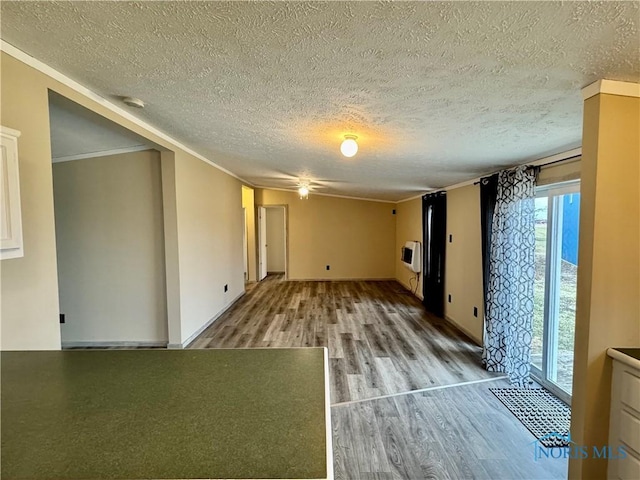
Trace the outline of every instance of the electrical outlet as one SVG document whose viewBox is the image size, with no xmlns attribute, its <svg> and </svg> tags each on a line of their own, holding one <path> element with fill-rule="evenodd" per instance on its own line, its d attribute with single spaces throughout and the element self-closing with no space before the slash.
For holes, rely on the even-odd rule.
<svg viewBox="0 0 640 480">
<path fill-rule="evenodd" d="M 448 296 L 448 303 L 451 303 L 452 301 L 452 296 L 450 293 Z"/>
<path fill-rule="evenodd" d="M 224 292 L 226 293 L 228 290 L 228 284 L 225 284 L 224 287 Z"/>
<path fill-rule="evenodd" d="M 478 317 L 478 308 L 474 306 L 473 309 L 473 313 L 474 317 Z"/>
<path fill-rule="evenodd" d="M 327 271 L 330 270 L 330 265 L 326 265 L 326 269 Z"/>
<path fill-rule="evenodd" d="M 449 243 L 452 243 L 452 234 L 450 234 L 449 237 Z"/>
<path fill-rule="evenodd" d="M 65 323 L 65 314 L 61 314 L 63 313 L 59 314 L 60 323 L 63 324 Z"/>
<path fill-rule="evenodd" d="M 393 209 L 392 211 L 392 215 L 396 215 L 396 209 Z"/>
</svg>

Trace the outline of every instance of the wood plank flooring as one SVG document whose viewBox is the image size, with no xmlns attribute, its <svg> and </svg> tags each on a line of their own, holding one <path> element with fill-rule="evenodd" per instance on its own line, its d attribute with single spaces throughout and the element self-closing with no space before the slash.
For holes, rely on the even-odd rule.
<svg viewBox="0 0 640 480">
<path fill-rule="evenodd" d="M 336 404 L 440 385 L 444 385 L 496 377 L 481 367 L 481 349 L 443 320 L 426 313 L 420 302 L 395 281 L 349 281 L 297 282 L 282 281 L 282 276 L 270 276 L 251 289 L 231 308 L 196 339 L 188 348 L 287 347 L 326 346 L 329 350 L 332 403 Z"/>
<path fill-rule="evenodd" d="M 189 348 L 280 347 L 325 346 L 329 348 L 335 478 L 354 480 L 395 479 L 566 479 L 567 461 L 560 459 L 534 460 L 532 443 L 536 438 L 487 390 L 493 386 L 508 386 L 506 379 L 481 368 L 481 349 L 443 320 L 426 313 L 419 301 L 394 281 L 360 281 L 286 282 L 279 277 L 270 277 L 248 289 L 246 294 L 191 344 Z M 430 390 L 416 393 L 412 391 L 426 388 Z"/>
<path fill-rule="evenodd" d="M 470 384 L 332 407 L 332 414 L 335 479 L 382 479 L 556 479 L 567 478 L 567 459 L 542 458 L 535 462 L 532 443 L 535 437 L 488 391 L 490 387 L 508 386 L 508 380 L 498 379 L 490 382 Z"/>
</svg>

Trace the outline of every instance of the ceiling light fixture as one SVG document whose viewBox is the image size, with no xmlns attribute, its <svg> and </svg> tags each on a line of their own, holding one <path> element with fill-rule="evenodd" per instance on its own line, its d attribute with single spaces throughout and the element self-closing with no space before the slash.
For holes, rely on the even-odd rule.
<svg viewBox="0 0 640 480">
<path fill-rule="evenodd" d="M 125 104 L 131 107 L 138 108 L 144 108 L 145 105 L 143 101 L 137 98 L 131 97 L 124 97 L 122 100 Z"/>
<path fill-rule="evenodd" d="M 298 192 L 301 200 L 302 199 L 308 199 L 309 191 L 309 189 L 307 185 L 305 184 L 303 184 L 299 187 Z"/>
<path fill-rule="evenodd" d="M 358 152 L 357 136 L 353 135 L 345 135 L 345 139 L 342 143 L 340 147 L 341 153 L 346 157 L 352 157 Z"/>
</svg>

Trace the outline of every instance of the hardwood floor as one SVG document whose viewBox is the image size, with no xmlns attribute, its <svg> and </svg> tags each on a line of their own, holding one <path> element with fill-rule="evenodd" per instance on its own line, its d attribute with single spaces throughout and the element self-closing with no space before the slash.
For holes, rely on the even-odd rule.
<svg viewBox="0 0 640 480">
<path fill-rule="evenodd" d="M 445 385 L 495 377 L 480 366 L 481 349 L 443 320 L 426 313 L 419 301 L 394 281 L 356 281 L 294 282 L 282 281 L 282 276 L 267 278 L 252 289 L 193 342 L 189 348 L 276 347 L 326 346 L 329 350 L 332 403 L 336 404 L 440 385 Z"/>
<path fill-rule="evenodd" d="M 352 480 L 395 479 L 527 479 L 532 478 L 557 479 L 566 478 L 567 462 L 562 459 L 534 460 L 532 442 L 536 439 L 489 391 L 489 387 L 509 385 L 504 377 L 487 372 L 481 368 L 481 349 L 443 320 L 426 313 L 419 301 L 394 281 L 360 281 L 286 282 L 279 276 L 268 278 L 249 289 L 246 294 L 191 344 L 189 348 L 282 347 L 325 346 L 329 349 L 335 478 Z"/>
<path fill-rule="evenodd" d="M 554 479 L 567 478 L 567 460 L 550 458 L 534 459 L 533 436 L 487 389 L 494 386 L 508 386 L 508 380 L 498 379 L 490 382 L 470 384 L 332 407 L 332 414 L 335 479 L 374 479 Z"/>
</svg>

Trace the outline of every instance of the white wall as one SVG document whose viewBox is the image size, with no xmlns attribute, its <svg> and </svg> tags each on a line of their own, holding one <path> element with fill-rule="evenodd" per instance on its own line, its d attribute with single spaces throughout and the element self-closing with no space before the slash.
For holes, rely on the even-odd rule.
<svg viewBox="0 0 640 480">
<path fill-rule="evenodd" d="M 285 271 L 285 211 L 284 207 L 271 207 L 266 209 L 266 220 L 267 260 L 267 271 L 277 273 Z"/>
<path fill-rule="evenodd" d="M 67 320 L 61 327 L 62 345 L 82 343 L 138 342 L 162 344 L 167 342 L 167 323 L 165 281 L 163 220 L 160 156 L 156 150 L 117 155 L 53 164 L 53 171 L 60 308 Z"/>
</svg>

